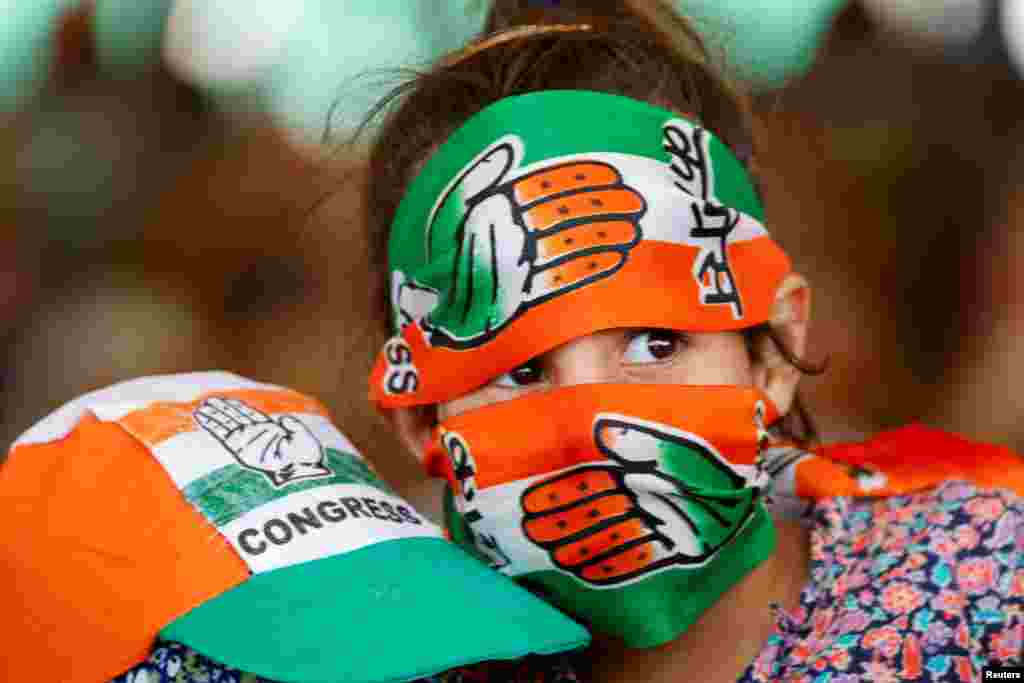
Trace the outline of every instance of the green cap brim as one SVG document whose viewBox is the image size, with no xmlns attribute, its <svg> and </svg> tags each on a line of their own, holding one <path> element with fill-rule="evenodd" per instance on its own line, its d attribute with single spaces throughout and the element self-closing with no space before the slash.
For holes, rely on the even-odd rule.
<svg viewBox="0 0 1024 683">
<path fill-rule="evenodd" d="M 587 646 L 590 634 L 575 622 L 449 542 L 438 538 L 413 538 L 378 543 L 356 551 L 251 576 L 249 580 L 183 615 L 160 631 L 163 639 L 180 642 L 227 666 L 285 683 L 378 683 L 408 681 L 482 661 L 515 659 L 531 654 L 552 654 Z"/>
</svg>

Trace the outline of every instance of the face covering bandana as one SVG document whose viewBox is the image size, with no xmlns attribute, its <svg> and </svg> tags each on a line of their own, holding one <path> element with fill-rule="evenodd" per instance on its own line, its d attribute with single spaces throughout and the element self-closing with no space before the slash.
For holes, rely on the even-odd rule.
<svg viewBox="0 0 1024 683">
<path fill-rule="evenodd" d="M 527 583 L 556 605 L 602 632 L 620 636 L 629 646 L 650 647 L 674 639 L 727 590 L 771 553 L 775 533 L 761 502 L 767 480 L 757 456 L 765 436 L 764 423 L 777 417 L 769 399 L 754 388 L 588 384 L 539 393 L 461 414 L 439 425 L 428 455 L 428 469 L 449 480 L 448 525 L 453 539 L 472 550 L 499 571 Z"/>
<path fill-rule="evenodd" d="M 618 327 L 655 327 L 694 331 L 738 330 L 768 321 L 777 286 L 790 270 L 789 260 L 761 226 L 761 207 L 742 165 L 712 133 L 675 113 L 621 96 L 585 91 L 544 91 L 500 100 L 471 118 L 437 149 L 410 185 L 393 221 L 389 250 L 392 310 L 396 334 L 381 352 L 371 377 L 370 396 L 381 409 L 435 403 L 461 396 L 537 355 L 588 333 Z"/>
</svg>

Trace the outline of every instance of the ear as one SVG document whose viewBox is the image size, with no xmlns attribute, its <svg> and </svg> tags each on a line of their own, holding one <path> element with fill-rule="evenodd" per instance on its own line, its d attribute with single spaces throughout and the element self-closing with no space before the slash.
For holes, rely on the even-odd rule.
<svg viewBox="0 0 1024 683">
<path fill-rule="evenodd" d="M 433 429 L 437 421 L 437 416 L 436 406 L 417 406 L 405 408 L 397 408 L 387 412 L 386 417 L 395 429 L 402 444 L 406 447 L 407 451 L 413 454 L 420 463 L 424 462 L 428 445 L 432 437 Z"/>
<path fill-rule="evenodd" d="M 801 358 L 805 352 L 810 315 L 811 297 L 810 285 L 803 276 L 793 273 L 786 277 L 778 287 L 769 322 L 779 339 L 794 357 Z M 785 415 L 792 406 L 802 372 L 791 364 L 766 334 L 756 340 L 756 356 L 753 368 L 754 382 L 773 402 L 781 415 Z"/>
</svg>

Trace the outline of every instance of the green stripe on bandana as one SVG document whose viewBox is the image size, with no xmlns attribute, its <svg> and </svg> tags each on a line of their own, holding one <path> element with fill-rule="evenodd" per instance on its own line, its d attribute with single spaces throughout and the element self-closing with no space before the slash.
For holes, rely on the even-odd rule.
<svg viewBox="0 0 1024 683">
<path fill-rule="evenodd" d="M 530 204 L 521 200 L 519 180 L 531 175 L 531 165 L 565 161 L 596 162 L 619 155 L 661 162 L 659 184 L 668 182 L 702 200 L 738 211 L 761 223 L 764 212 L 745 169 L 725 145 L 711 133 L 674 112 L 622 96 L 589 91 L 559 90 L 532 93 L 500 100 L 473 116 L 442 144 L 411 183 L 392 224 L 389 249 L 395 329 L 420 318 L 427 329 L 443 332 L 432 340 L 452 347 L 473 346 L 490 337 L 525 305 L 520 294 L 530 275 L 525 269 L 519 281 L 508 284 L 504 273 L 501 287 L 496 273 L 509 255 L 532 245 L 491 220 L 496 215 L 522 216 Z M 492 204 L 489 211 L 472 211 L 484 203 Z M 475 225 L 477 215 L 484 223 Z"/>
</svg>

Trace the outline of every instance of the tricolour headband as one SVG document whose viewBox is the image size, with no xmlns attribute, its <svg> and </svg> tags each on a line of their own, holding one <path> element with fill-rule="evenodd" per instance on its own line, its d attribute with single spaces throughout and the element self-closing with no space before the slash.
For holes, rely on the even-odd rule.
<svg viewBox="0 0 1024 683">
<path fill-rule="evenodd" d="M 537 355 L 588 333 L 618 327 L 650 327 L 709 332 L 741 329 L 767 322 L 777 286 L 790 270 L 790 261 L 761 225 L 762 209 L 746 171 L 725 145 L 705 129 L 676 113 L 622 96 L 586 91 L 545 91 L 502 99 L 473 116 L 437 149 L 411 184 L 395 215 L 389 245 L 392 314 L 396 335 L 386 343 L 371 376 L 371 398 L 382 408 L 437 403 L 460 396 Z"/>
</svg>

